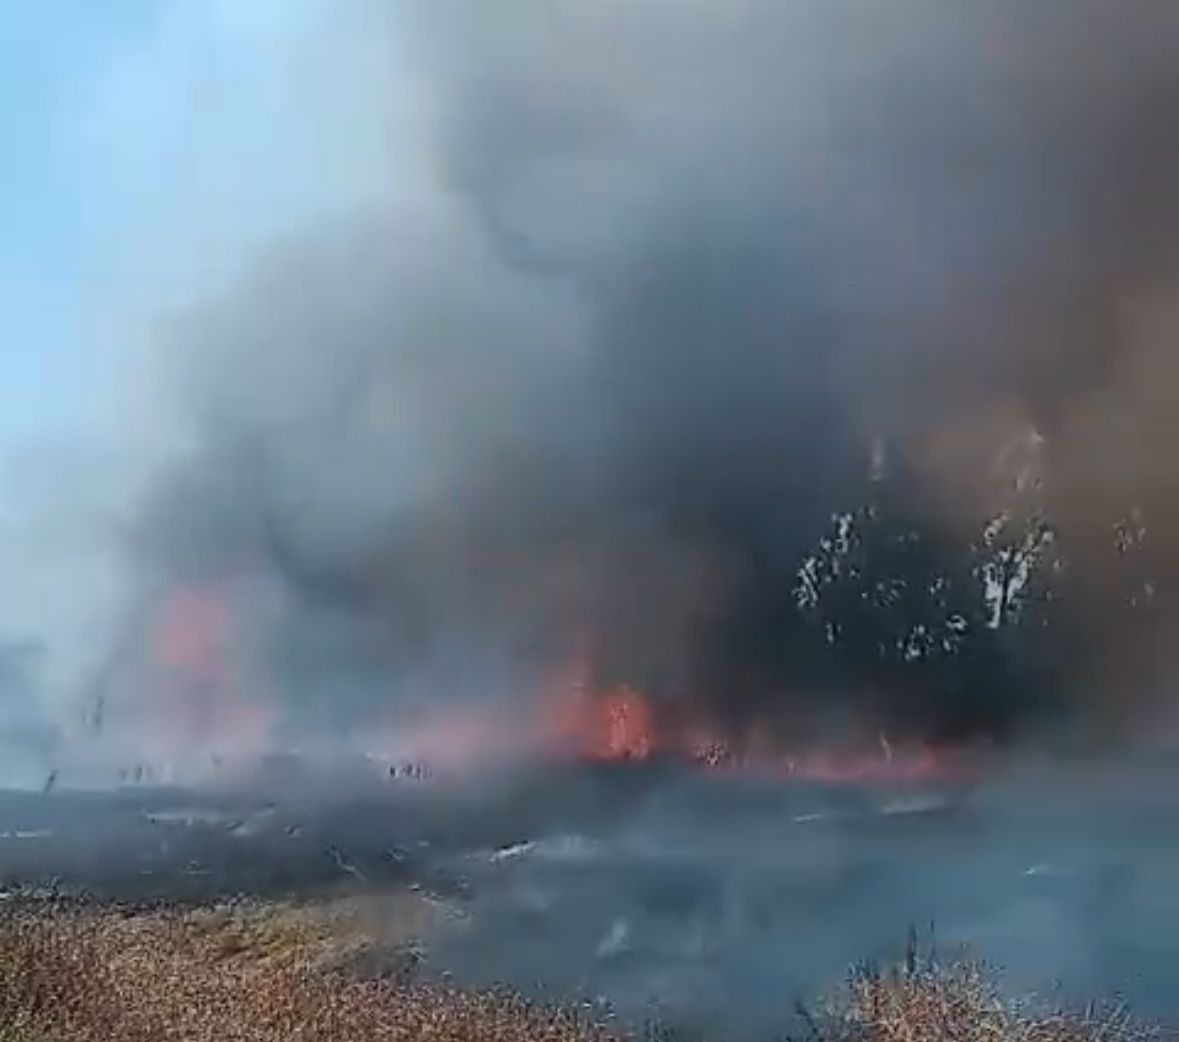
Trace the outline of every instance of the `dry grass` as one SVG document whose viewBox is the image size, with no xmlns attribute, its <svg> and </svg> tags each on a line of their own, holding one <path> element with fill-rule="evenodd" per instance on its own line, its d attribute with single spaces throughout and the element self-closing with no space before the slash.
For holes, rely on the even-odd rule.
<svg viewBox="0 0 1179 1042">
<path fill-rule="evenodd" d="M 351 980 L 315 968 L 336 939 L 320 920 L 289 908 L 271 912 L 249 907 L 180 914 L 163 911 L 124 915 L 61 907 L 50 914 L 31 907 L 10 911 L 0 925 L 0 1023 L 5 1023 L 14 1042 L 336 1042 L 582 1042 L 609 1039 L 605 1030 L 572 1013 L 545 1009 L 509 993 L 471 993 L 423 983 Z"/>
<path fill-rule="evenodd" d="M 510 993 L 474 993 L 408 980 L 397 982 L 352 979 L 322 968 L 341 946 L 362 944 L 363 911 L 244 905 L 195 912 L 153 911 L 130 913 L 68 905 L 17 904 L 0 911 L 0 1042 L 357 1042 L 608 1042 L 617 1036 L 580 1014 L 538 1007 Z M 918 965 L 912 955 L 895 973 L 860 967 L 835 999 L 807 1016 L 811 1042 L 1139 1042 L 1160 1037 L 1117 1010 L 1066 1015 L 1005 1002 L 984 969 L 967 960 L 944 966 Z"/>
<path fill-rule="evenodd" d="M 811 1042 L 1144 1042 L 1163 1039 L 1159 1031 L 1132 1018 L 1123 1006 L 1064 1011 L 1036 1001 L 1012 1002 L 1001 994 L 994 974 L 979 962 L 965 958 L 945 964 L 919 961 L 913 942 L 904 965 L 886 973 L 875 966 L 858 966 L 842 992 L 816 1015 L 803 1011 L 810 1026 Z"/>
</svg>

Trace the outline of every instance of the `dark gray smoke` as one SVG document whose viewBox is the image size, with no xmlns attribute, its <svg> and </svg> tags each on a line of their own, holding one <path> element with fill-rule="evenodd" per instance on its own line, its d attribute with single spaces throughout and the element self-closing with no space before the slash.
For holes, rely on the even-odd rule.
<svg viewBox="0 0 1179 1042">
<path fill-rule="evenodd" d="M 388 8 L 359 4 L 371 32 L 397 38 L 417 104 L 412 166 L 428 183 L 414 204 L 275 242 L 232 290 L 169 327 L 193 451 L 158 477 L 131 541 L 154 590 L 228 583 L 269 605 L 247 611 L 250 666 L 300 721 L 364 721 L 393 698 L 486 696 L 520 691 L 587 638 L 603 680 L 629 679 L 660 697 L 702 698 L 724 707 L 791 703 L 791 692 L 819 690 L 828 706 L 875 683 L 873 676 L 833 670 L 796 610 L 797 569 L 840 513 L 865 501 L 874 446 L 886 446 L 889 474 L 905 471 L 905 505 L 939 539 L 969 541 L 1004 503 L 994 479 L 1008 449 L 1033 433 L 1042 450 L 1043 504 L 1068 555 L 1075 588 L 1068 633 L 1088 636 L 1083 676 L 1145 662 L 1134 683 L 1150 684 L 1159 666 L 1111 621 L 1107 548 L 1118 520 L 1145 515 L 1151 536 L 1148 574 L 1161 591 L 1179 560 L 1171 540 L 1179 472 L 1165 449 L 1179 395 L 1172 336 L 1179 129 L 1170 112 L 1178 89 L 1179 9 L 1165 2 L 937 3 L 610 0 L 566 4 L 437 0 Z M 939 696 L 935 679 L 917 704 L 936 717 Z"/>
</svg>

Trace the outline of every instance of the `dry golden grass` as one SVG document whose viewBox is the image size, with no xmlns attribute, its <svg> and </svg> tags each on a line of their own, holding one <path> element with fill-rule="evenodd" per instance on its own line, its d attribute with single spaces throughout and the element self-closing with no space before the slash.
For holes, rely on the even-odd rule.
<svg viewBox="0 0 1179 1042">
<path fill-rule="evenodd" d="M 61 907 L 50 914 L 32 907 L 10 911 L 0 925 L 0 1018 L 15 1042 L 335 1042 L 581 1042 L 608 1039 L 607 1032 L 572 1013 L 541 1008 L 509 993 L 473 993 L 426 984 L 352 980 L 317 970 L 315 965 L 336 940 L 320 919 L 286 908 L 273 912 L 247 907 L 188 913 L 153 912 L 128 915 Z"/>
<path fill-rule="evenodd" d="M 578 1014 L 535 1006 L 510 993 L 477 993 L 412 981 L 400 983 L 355 979 L 322 970 L 326 957 L 363 942 L 365 907 L 343 903 L 327 909 L 243 904 L 199 911 L 149 911 L 132 914 L 109 909 L 28 903 L 11 905 L 0 912 L 0 1042 L 461 1042 L 610 1042 L 618 1036 Z M 990 975 L 970 960 L 943 966 L 918 966 L 912 958 L 897 972 L 857 971 L 835 999 L 808 1016 L 811 1042 L 1140 1042 L 1160 1037 L 1119 1011 L 1065 1015 L 1002 999 Z"/>
</svg>

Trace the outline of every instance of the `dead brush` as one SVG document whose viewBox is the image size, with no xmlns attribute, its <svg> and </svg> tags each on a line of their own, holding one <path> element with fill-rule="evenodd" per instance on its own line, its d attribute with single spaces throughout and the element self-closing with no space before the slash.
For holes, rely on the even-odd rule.
<svg viewBox="0 0 1179 1042">
<path fill-rule="evenodd" d="M 922 958 L 916 934 L 912 933 L 903 963 L 885 970 L 875 963 L 862 963 L 854 968 L 842 993 L 815 1013 L 800 1008 L 812 1042 L 1142 1042 L 1163 1037 L 1159 1031 L 1134 1019 L 1124 1006 L 1092 1007 L 1079 1011 L 1049 1008 L 1036 1001 L 1010 1002 L 999 990 L 996 973 L 985 964 L 964 954 L 947 962 L 938 961 L 933 945 Z"/>
</svg>

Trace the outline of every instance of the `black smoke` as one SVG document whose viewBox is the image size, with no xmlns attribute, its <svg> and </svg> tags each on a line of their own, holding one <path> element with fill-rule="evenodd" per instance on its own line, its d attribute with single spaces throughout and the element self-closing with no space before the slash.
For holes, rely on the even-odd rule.
<svg viewBox="0 0 1179 1042">
<path fill-rule="evenodd" d="M 629 680 L 662 699 L 697 699 L 728 715 L 804 709 L 898 721 L 920 733 L 1007 735 L 1025 715 L 1104 703 L 1116 674 L 1149 688 L 1168 664 L 1152 634 L 1166 632 L 1178 471 L 1166 449 L 1179 387 L 1170 341 L 1179 176 L 1178 9 L 1164 2 L 1016 4 L 613 0 L 565 4 L 434 0 L 374 11 L 374 30 L 398 35 L 428 116 L 416 145 L 433 175 L 429 205 L 316 230 L 274 245 L 227 297 L 202 305 L 170 328 L 193 450 L 158 479 L 132 536 L 135 558 L 159 587 L 257 573 L 281 592 L 252 649 L 295 716 L 358 721 L 389 698 L 493 695 L 523 689 L 588 635 L 601 681 Z M 1041 576 L 1021 627 L 994 629 L 977 569 L 984 526 L 1004 509 L 1011 523 L 1048 518 L 1055 571 Z M 845 640 L 799 607 L 799 572 L 845 515 L 860 514 L 876 575 L 909 591 L 864 613 L 865 591 L 843 585 L 825 602 Z M 1144 519 L 1132 570 L 1115 534 L 1130 517 Z M 913 630 L 943 632 L 947 637 L 911 656 L 900 649 Z M 1149 585 L 1149 624 L 1125 605 Z M 1010 446 L 1031 444 L 1035 465 L 1010 465 Z"/>
</svg>

